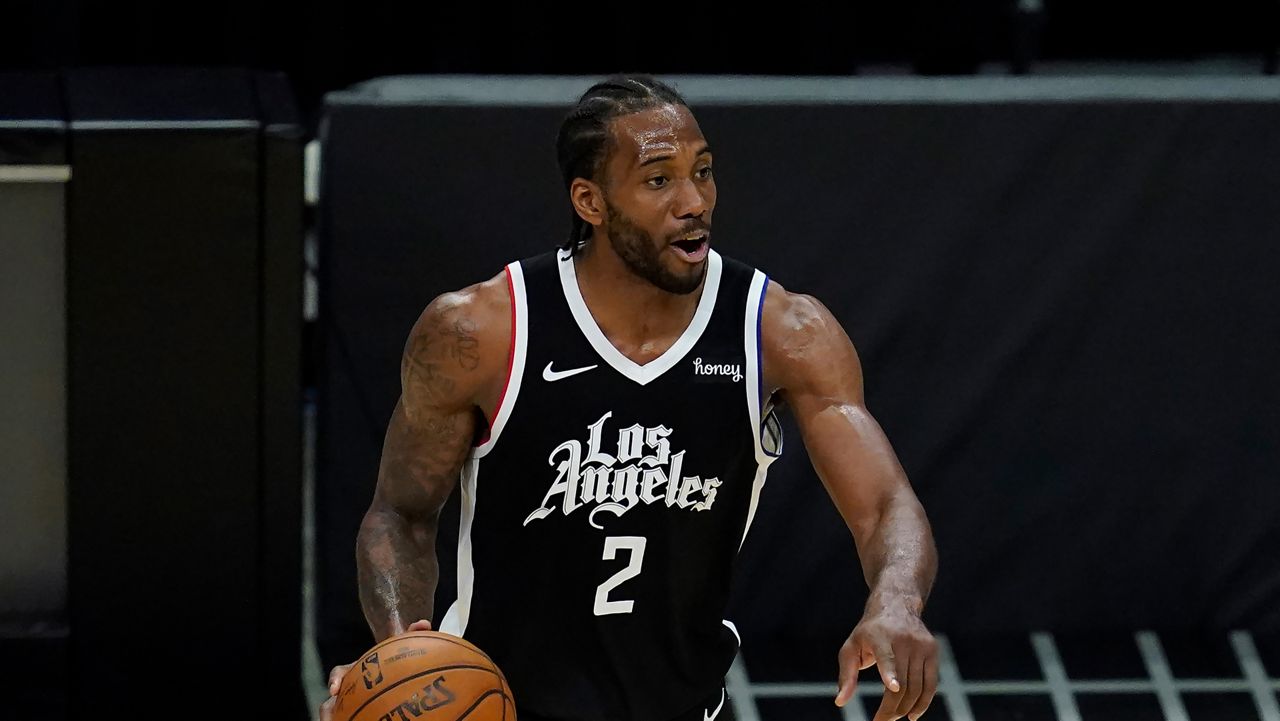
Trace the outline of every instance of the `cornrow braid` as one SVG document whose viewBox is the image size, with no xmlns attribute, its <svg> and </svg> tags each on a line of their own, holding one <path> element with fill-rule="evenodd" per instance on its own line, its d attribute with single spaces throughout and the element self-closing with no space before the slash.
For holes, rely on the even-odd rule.
<svg viewBox="0 0 1280 721">
<path fill-rule="evenodd" d="M 556 149 L 564 186 L 567 191 L 577 177 L 596 180 L 606 164 L 612 140 L 610 122 L 619 117 L 665 105 L 689 106 L 676 90 L 649 75 L 639 74 L 613 75 L 589 88 L 580 98 L 563 120 L 557 136 Z M 571 208 L 571 228 L 568 238 L 559 247 L 574 253 L 591 236 L 591 227 Z"/>
</svg>

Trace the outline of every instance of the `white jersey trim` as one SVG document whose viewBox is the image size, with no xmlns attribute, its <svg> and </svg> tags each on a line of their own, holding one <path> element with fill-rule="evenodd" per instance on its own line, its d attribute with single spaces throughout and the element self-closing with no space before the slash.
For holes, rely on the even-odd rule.
<svg viewBox="0 0 1280 721">
<path fill-rule="evenodd" d="M 513 326 L 510 369 L 506 385 L 487 439 L 473 450 L 463 466 L 461 476 L 461 512 L 457 553 L 457 598 L 447 611 L 438 630 L 461 637 L 465 632 L 469 619 L 474 587 L 475 570 L 473 565 L 471 531 L 475 515 L 479 461 L 494 448 L 515 406 L 521 385 L 527 354 L 528 326 L 527 295 L 521 264 L 510 263 L 506 269 L 510 285 Z"/>
<path fill-rule="evenodd" d="M 692 348 L 706 329 L 714 309 L 721 279 L 722 259 L 715 251 L 710 250 L 707 257 L 707 268 L 702 294 L 691 322 L 677 341 L 659 357 L 643 365 L 639 365 L 618 351 L 601 331 L 586 305 L 577 282 L 575 263 L 565 250 L 557 254 L 557 263 L 563 291 L 572 313 L 580 329 L 601 358 L 621 374 L 642 385 L 648 384 L 676 365 Z"/>
<path fill-rule="evenodd" d="M 744 385 L 757 465 L 746 522 L 740 544 L 740 549 L 746 538 L 757 511 L 760 495 L 766 482 L 768 467 L 777 457 L 767 452 L 763 444 L 764 423 L 761 415 L 762 389 L 760 323 L 765 294 L 768 284 L 768 277 L 762 272 L 756 269 L 748 290 L 744 326 L 744 341 L 746 372 Z"/>
<path fill-rule="evenodd" d="M 742 645 L 742 640 L 739 632 L 734 623 L 726 619 L 722 619 L 722 624 L 731 631 L 737 640 L 739 647 Z"/>
<path fill-rule="evenodd" d="M 528 317 L 526 289 L 521 265 L 517 262 L 508 265 L 506 270 L 510 281 L 514 329 L 512 340 L 512 360 L 507 383 L 487 439 L 472 451 L 472 458 L 482 458 L 494 448 L 516 404 L 522 381 L 527 354 L 528 330 Z"/>
<path fill-rule="evenodd" d="M 457 556 L 457 598 L 447 611 L 440 625 L 439 631 L 460 637 L 464 636 L 468 623 L 473 598 L 475 571 L 473 564 L 471 532 L 475 516 L 478 468 L 480 462 L 478 458 L 470 458 L 464 464 L 461 477 L 461 510 Z"/>
<path fill-rule="evenodd" d="M 740 541 L 739 551 L 745 542 L 758 508 L 760 495 L 766 482 L 768 467 L 768 463 L 762 463 L 758 465 L 757 472 L 753 481 L 750 502 L 746 522 L 744 526 L 743 535 Z"/>
<path fill-rule="evenodd" d="M 756 270 L 752 279 L 747 296 L 744 329 L 744 341 L 746 372 L 744 385 L 750 418 L 753 430 L 753 443 L 757 462 L 766 467 L 776 456 L 767 452 L 762 441 L 764 429 L 761 407 L 764 395 L 762 383 L 760 324 L 765 294 L 768 286 L 768 278 L 763 272 Z"/>
</svg>

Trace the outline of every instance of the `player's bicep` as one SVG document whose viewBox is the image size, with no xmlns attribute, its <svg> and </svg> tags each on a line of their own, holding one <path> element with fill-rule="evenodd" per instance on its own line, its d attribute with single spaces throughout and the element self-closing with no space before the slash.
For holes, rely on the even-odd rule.
<svg viewBox="0 0 1280 721">
<path fill-rule="evenodd" d="M 432 516 L 438 512 L 454 489 L 471 448 L 476 426 L 475 413 L 469 408 L 413 407 L 403 395 L 394 411 L 386 433 L 373 506 L 394 511 L 406 517 Z"/>
<path fill-rule="evenodd" d="M 854 346 L 839 322 L 825 306 L 810 296 L 789 293 L 781 289 L 770 288 L 770 295 L 766 298 L 764 366 L 766 374 L 793 412 L 803 431 L 810 422 L 819 420 L 829 411 L 847 412 L 863 406 L 863 381 L 861 364 Z"/>
<path fill-rule="evenodd" d="M 401 363 L 401 394 L 387 429 L 373 506 L 396 511 L 405 516 L 435 515 L 455 487 L 476 433 L 476 396 L 483 377 L 473 306 L 465 295 L 455 294 L 438 297 L 425 309 L 407 340 Z"/>
<path fill-rule="evenodd" d="M 862 368 L 856 350 L 842 326 L 820 302 L 807 296 L 788 295 L 773 324 L 776 339 L 766 358 L 766 367 L 772 362 L 780 390 L 797 423 L 812 464 L 849 526 L 859 536 L 872 525 L 898 492 L 906 490 L 905 477 L 885 434 L 864 404 Z"/>
</svg>

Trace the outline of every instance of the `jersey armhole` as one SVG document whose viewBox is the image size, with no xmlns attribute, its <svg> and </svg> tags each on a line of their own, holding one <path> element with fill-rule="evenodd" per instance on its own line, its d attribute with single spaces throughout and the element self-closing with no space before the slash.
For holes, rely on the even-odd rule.
<svg viewBox="0 0 1280 721">
<path fill-rule="evenodd" d="M 511 332 L 507 376 L 494 413 L 494 418 L 483 438 L 473 449 L 472 458 L 480 458 L 487 454 L 496 444 L 517 400 L 524 369 L 527 347 L 527 299 L 522 269 L 519 261 L 508 265 L 506 270 L 511 309 Z"/>
<path fill-rule="evenodd" d="M 753 445 L 757 462 L 762 467 L 766 466 L 782 454 L 782 431 L 771 398 L 765 399 L 763 392 L 763 363 L 761 329 L 764 303 L 770 279 L 763 272 L 756 270 L 750 284 L 747 297 L 744 330 L 744 346 L 747 371 L 745 380 L 748 409 L 753 435 Z"/>
</svg>

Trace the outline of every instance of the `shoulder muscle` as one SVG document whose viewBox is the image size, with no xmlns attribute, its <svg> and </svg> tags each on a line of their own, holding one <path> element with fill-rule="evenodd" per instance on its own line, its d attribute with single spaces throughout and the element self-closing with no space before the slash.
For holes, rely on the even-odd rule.
<svg viewBox="0 0 1280 721">
<path fill-rule="evenodd" d="M 862 399 L 862 372 L 855 348 L 841 324 L 822 302 L 810 295 L 789 292 L 779 284 L 771 282 L 768 287 L 761 318 L 762 351 L 765 380 L 771 390 L 781 391 L 784 397 L 800 393 L 825 395 L 859 403 Z"/>
<path fill-rule="evenodd" d="M 428 304 L 415 323 L 406 342 L 401 364 L 401 385 L 406 414 L 411 418 L 416 410 L 425 407 L 452 409 L 482 405 L 489 389 L 504 382 L 510 343 L 511 308 L 505 272 L 488 280 L 460 290 L 439 295 Z"/>
</svg>

